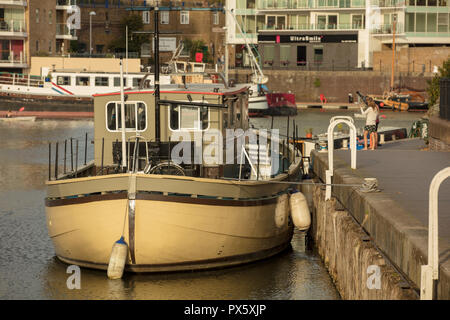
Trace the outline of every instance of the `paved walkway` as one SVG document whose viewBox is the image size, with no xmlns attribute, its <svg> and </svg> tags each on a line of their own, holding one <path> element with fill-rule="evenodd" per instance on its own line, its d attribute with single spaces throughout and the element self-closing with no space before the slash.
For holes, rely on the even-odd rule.
<svg viewBox="0 0 450 320">
<path fill-rule="evenodd" d="M 422 139 L 413 139 L 409 140 L 401 140 L 386 144 L 374 151 L 369 150 L 365 151 L 361 150 L 357 152 L 357 172 L 364 177 L 374 177 L 378 179 L 378 184 L 383 193 L 386 193 L 409 213 L 426 226 L 428 226 L 429 189 L 431 181 L 437 172 L 450 166 L 450 152 L 420 151 L 426 147 Z M 439 191 L 439 237 L 450 242 L 450 177 L 441 184 Z M 336 150 L 334 155 L 345 161 L 350 165 L 350 151 Z"/>
</svg>

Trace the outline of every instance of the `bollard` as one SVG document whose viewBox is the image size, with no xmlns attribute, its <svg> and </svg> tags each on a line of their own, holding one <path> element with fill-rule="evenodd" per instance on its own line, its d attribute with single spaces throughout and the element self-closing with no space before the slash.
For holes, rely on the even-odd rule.
<svg viewBox="0 0 450 320">
<path fill-rule="evenodd" d="M 349 140 L 345 139 L 343 141 L 342 149 L 344 150 L 348 150 L 348 141 Z"/>
</svg>

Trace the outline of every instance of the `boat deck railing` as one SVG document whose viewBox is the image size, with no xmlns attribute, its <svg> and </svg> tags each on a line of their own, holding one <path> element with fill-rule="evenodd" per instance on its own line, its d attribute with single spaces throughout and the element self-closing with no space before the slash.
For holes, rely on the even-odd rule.
<svg viewBox="0 0 450 320">
<path fill-rule="evenodd" d="M 12 73 L 0 73 L 0 84 L 7 85 L 15 85 L 31 87 L 43 87 L 45 82 L 41 77 Z"/>
</svg>

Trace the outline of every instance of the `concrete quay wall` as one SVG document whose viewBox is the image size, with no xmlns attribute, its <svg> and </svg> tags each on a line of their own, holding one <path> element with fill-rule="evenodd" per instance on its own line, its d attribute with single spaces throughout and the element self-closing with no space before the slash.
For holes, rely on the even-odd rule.
<svg viewBox="0 0 450 320">
<path fill-rule="evenodd" d="M 353 221 L 361 226 L 371 240 L 393 266 L 402 273 L 416 291 L 420 288 L 421 276 L 421 266 L 427 264 L 428 228 L 412 216 L 402 207 L 388 195 L 382 192 L 368 193 L 361 192 L 358 187 L 338 186 L 333 186 L 332 194 L 351 216 Z M 336 246 L 331 248 L 330 258 L 337 253 L 339 259 L 343 260 L 344 267 L 337 268 L 329 273 L 335 272 L 337 280 L 342 282 L 339 286 L 348 286 L 347 290 L 356 290 L 349 277 L 347 267 L 353 273 L 350 277 L 358 277 L 359 287 L 366 271 L 363 267 L 352 269 L 351 264 L 355 263 L 363 265 L 365 259 L 374 259 L 374 257 L 368 257 L 364 258 L 356 251 L 357 241 L 353 244 L 355 255 L 350 255 L 350 249 L 343 249 L 350 242 L 345 237 L 351 224 L 349 219 L 340 218 L 339 223 L 334 225 L 342 224 L 341 228 L 336 228 Z M 362 184 L 364 179 L 358 170 L 352 170 L 347 163 L 335 157 L 333 181 L 334 184 Z M 446 300 L 450 299 L 450 260 L 446 258 L 447 254 L 440 254 L 439 279 L 437 285 L 436 298 Z M 328 168 L 328 154 L 315 151 L 311 152 L 313 167 L 313 171 L 321 181 L 325 181 L 325 172 Z M 315 198 L 314 211 L 318 212 L 325 196 L 321 193 L 314 198 L 320 197 L 321 201 Z M 319 246 L 324 246 L 329 241 L 329 235 L 324 242 L 317 234 Z M 320 216 L 316 213 L 313 214 L 314 223 L 319 223 Z M 447 248 L 446 243 L 440 239 L 439 248 Z M 323 228 L 316 232 L 322 236 L 331 231 L 322 231 Z M 328 210 L 328 214 L 332 216 L 330 209 L 320 209 L 324 212 Z M 343 297 L 352 296 L 343 292 Z M 366 295 L 378 299 L 377 295 Z M 358 296 L 364 296 L 362 290 Z M 322 240 L 325 244 L 320 244 Z M 347 255 L 343 254 L 347 250 Z"/>
<path fill-rule="evenodd" d="M 296 102 L 320 102 L 320 94 L 324 94 L 328 102 L 348 102 L 348 94 L 352 93 L 354 100 L 357 101 L 356 91 L 366 94 L 382 95 L 390 86 L 391 74 L 387 73 L 372 71 L 310 71 L 288 70 L 269 70 L 263 69 L 264 75 L 268 77 L 267 87 L 272 91 L 279 92 L 290 92 L 295 93 Z M 427 80 L 431 80 L 431 75 L 408 74 L 395 77 L 395 86 L 406 87 L 417 90 L 424 90 L 428 87 Z M 244 69 L 229 70 L 229 79 L 234 79 L 239 83 L 245 83 L 251 80 L 251 71 Z"/>
<path fill-rule="evenodd" d="M 366 234 L 362 229 L 334 198 L 325 202 L 325 191 L 319 186 L 314 186 L 312 191 L 313 205 L 310 233 L 321 257 L 331 276 L 342 298 L 346 300 L 418 300 L 418 295 L 404 280 L 387 260 L 382 255 L 368 239 Z"/>
<path fill-rule="evenodd" d="M 450 151 L 450 121 L 435 116 L 430 118 L 429 123 L 429 136 L 430 150 L 443 151 Z"/>
</svg>

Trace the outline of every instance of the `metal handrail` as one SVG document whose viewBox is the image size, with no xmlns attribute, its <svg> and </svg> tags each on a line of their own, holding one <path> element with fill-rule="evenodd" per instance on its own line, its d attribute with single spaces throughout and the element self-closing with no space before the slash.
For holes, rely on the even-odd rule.
<svg viewBox="0 0 450 320">
<path fill-rule="evenodd" d="M 438 193 L 441 183 L 450 176 L 450 167 L 447 167 L 436 174 L 431 182 L 429 190 L 429 201 L 428 246 L 428 265 L 421 265 L 421 283 L 420 300 L 431 300 L 435 298 L 434 293 L 435 281 L 437 281 L 439 277 L 439 261 L 438 238 Z"/>
<path fill-rule="evenodd" d="M 353 122 L 353 119 L 350 120 L 345 117 L 334 117 L 334 120 L 330 124 L 328 128 L 327 134 L 328 142 L 328 164 L 329 168 L 326 172 L 326 189 L 325 200 L 331 199 L 331 179 L 333 175 L 334 165 L 334 158 L 333 154 L 334 148 L 334 140 L 333 131 L 337 124 L 342 123 L 347 124 L 350 128 L 350 135 L 351 157 L 351 168 L 356 170 L 356 154 L 357 150 L 356 145 L 356 128 Z"/>
</svg>

